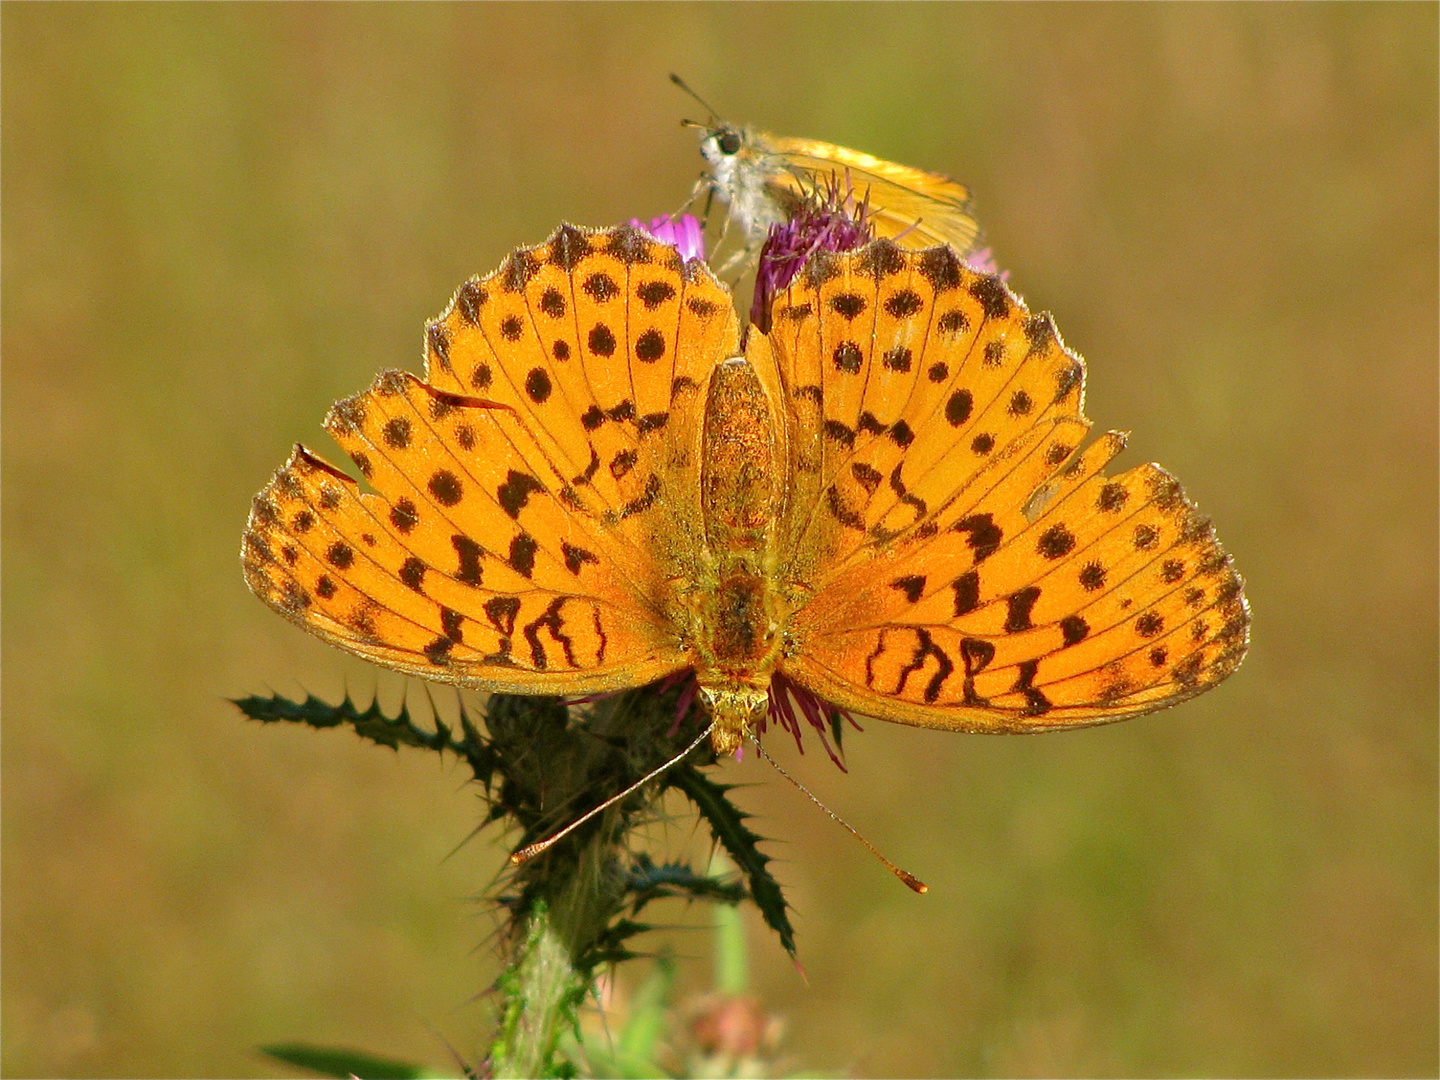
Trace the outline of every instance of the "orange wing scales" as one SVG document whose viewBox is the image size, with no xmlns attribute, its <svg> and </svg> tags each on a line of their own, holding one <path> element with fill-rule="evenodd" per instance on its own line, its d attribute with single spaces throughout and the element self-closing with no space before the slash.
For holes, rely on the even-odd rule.
<svg viewBox="0 0 1440 1080">
<path fill-rule="evenodd" d="M 426 378 L 385 371 L 368 390 L 333 406 L 324 425 L 361 472 L 360 484 L 300 446 L 254 502 L 241 556 L 250 587 L 276 610 L 327 641 L 399 671 L 498 691 L 575 694 L 622 689 L 692 666 L 728 712 L 721 743 L 735 743 L 775 669 L 834 705 L 897 723 L 1003 733 L 1107 722 L 1174 703 L 1217 683 L 1239 665 L 1248 642 L 1248 609 L 1230 560 L 1174 479 L 1154 464 L 1106 475 L 1125 438 L 1113 431 L 1087 444 L 1083 367 L 1044 314 L 1034 315 L 996 278 L 970 271 L 949 247 L 913 251 L 883 239 L 851 254 L 816 256 L 774 303 L 771 333 L 738 355 L 738 323 L 728 294 L 706 268 L 633 229 L 585 230 L 564 226 L 542 245 L 515 251 L 494 274 L 466 282 L 426 333 Z"/>
<path fill-rule="evenodd" d="M 1048 315 L 1034 315 L 997 279 L 970 271 L 946 248 L 912 254 L 882 240 L 855 256 L 817 258 L 774 306 L 772 341 L 803 445 L 817 466 L 795 490 L 796 506 L 782 574 L 807 582 L 814 595 L 791 619 L 796 646 L 781 667 L 827 700 L 886 720 L 970 730 L 1030 730 L 1116 719 L 1180 700 L 1228 675 L 1243 655 L 1249 622 L 1238 575 L 1175 481 L 1153 465 L 1108 478 L 1102 469 L 1123 447 L 1123 437 L 1111 432 L 1077 454 L 1091 424 L 1082 414 L 1084 366 L 1061 342 Z"/>
</svg>

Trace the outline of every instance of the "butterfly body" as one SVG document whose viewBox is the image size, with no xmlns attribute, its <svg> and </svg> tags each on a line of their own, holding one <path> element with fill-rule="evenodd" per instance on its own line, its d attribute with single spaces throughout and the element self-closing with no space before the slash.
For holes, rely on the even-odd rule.
<svg viewBox="0 0 1440 1080">
<path fill-rule="evenodd" d="M 311 632 L 358 655 L 404 672 L 496 692 L 579 695 L 625 690 L 690 668 L 714 719 L 713 747 L 728 754 L 764 714 L 774 675 L 854 713 L 954 731 L 1021 732 L 1108 722 L 1176 703 L 1213 685 L 1239 665 L 1248 639 L 1248 608 L 1227 556 L 1172 477 L 1150 464 L 1110 477 L 1103 469 L 1124 444 L 1113 432 L 1084 447 L 1083 364 L 1062 345 L 1047 315 L 1031 315 L 998 279 L 969 271 L 951 248 L 908 251 L 884 239 L 847 255 L 817 255 L 775 301 L 770 334 L 752 333 L 743 352 L 730 295 L 708 269 L 634 229 L 584 230 L 564 225 L 545 244 L 515 251 L 493 275 L 468 281 L 426 333 L 426 378 L 388 371 L 365 392 L 334 406 L 325 422 L 371 490 L 300 447 L 255 500 L 241 555 L 248 583 L 264 601 Z"/>
<path fill-rule="evenodd" d="M 902 246 L 919 249 L 946 243 L 964 257 L 979 245 L 980 227 L 973 216 L 968 188 L 946 176 L 894 163 L 854 150 L 817 140 L 775 136 L 751 127 L 723 124 L 702 129 L 701 152 L 710 168 L 710 187 L 729 209 L 730 219 L 742 230 L 748 247 L 758 251 L 772 225 L 787 219 L 807 192 L 834 179 L 852 184 L 858 201 L 868 200 L 877 237 L 896 239 Z"/>
<path fill-rule="evenodd" d="M 692 661 L 701 693 L 716 721 L 712 739 L 718 754 L 731 753 L 765 714 L 772 674 L 783 656 L 784 628 L 791 608 L 777 573 L 779 559 L 777 523 L 784 519 L 786 482 L 782 439 L 785 428 L 748 357 L 736 357 L 715 366 L 707 386 L 698 452 L 700 464 L 700 505 L 704 539 L 698 553 L 700 566 L 690 572 L 698 585 L 687 618 L 687 637 L 694 643 Z M 689 555 L 678 550 L 671 556 L 675 566 L 683 566 Z"/>
</svg>

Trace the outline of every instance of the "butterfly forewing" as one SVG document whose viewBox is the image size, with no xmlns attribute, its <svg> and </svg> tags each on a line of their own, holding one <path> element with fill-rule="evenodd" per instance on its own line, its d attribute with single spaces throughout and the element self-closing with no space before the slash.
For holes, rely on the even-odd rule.
<svg viewBox="0 0 1440 1080">
<path fill-rule="evenodd" d="M 836 145 L 805 139 L 764 136 L 774 155 L 785 164 L 784 172 L 771 183 L 783 185 L 792 198 L 834 177 L 852 184 L 858 201 L 868 201 L 878 237 L 895 239 L 905 247 L 926 248 L 945 243 L 964 256 L 978 247 L 981 229 L 974 217 L 968 188 L 950 177 L 909 167 Z"/>
</svg>

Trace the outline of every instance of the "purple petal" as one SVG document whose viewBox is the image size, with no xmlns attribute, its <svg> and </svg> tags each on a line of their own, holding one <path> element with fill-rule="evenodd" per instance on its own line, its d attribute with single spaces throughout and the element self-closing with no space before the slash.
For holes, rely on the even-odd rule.
<svg viewBox="0 0 1440 1080">
<path fill-rule="evenodd" d="M 676 218 L 666 215 L 654 218 L 648 224 L 632 217 L 629 223 L 634 227 L 646 230 L 661 242 L 675 247 L 686 260 L 705 257 L 703 233 L 698 219 L 689 213 Z"/>
</svg>

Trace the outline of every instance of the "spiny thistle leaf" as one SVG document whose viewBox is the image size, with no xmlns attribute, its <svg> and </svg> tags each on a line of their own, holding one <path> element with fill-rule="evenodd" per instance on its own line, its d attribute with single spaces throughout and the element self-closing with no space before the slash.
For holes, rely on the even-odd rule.
<svg viewBox="0 0 1440 1080">
<path fill-rule="evenodd" d="M 460 715 L 463 738 L 455 740 L 449 727 L 436 716 L 433 731 L 416 724 L 403 703 L 395 717 L 387 716 L 377 699 L 361 711 L 347 695 L 339 704 L 333 705 L 309 694 L 303 702 L 296 702 L 277 694 L 267 697 L 253 695 L 231 701 L 249 718 L 263 722 L 284 722 L 301 723 L 320 730 L 349 724 L 361 737 L 395 750 L 401 745 L 452 753 L 467 761 L 482 781 L 496 768 L 490 748 L 473 725 L 462 706 Z"/>
<path fill-rule="evenodd" d="M 261 1052 L 274 1059 L 328 1077 L 345 1078 L 354 1076 L 366 1080 L 418 1080 L 442 1075 L 421 1066 L 373 1055 L 346 1047 L 321 1046 L 299 1042 L 260 1046 Z"/>
<path fill-rule="evenodd" d="M 743 901 L 749 895 L 743 885 L 698 873 L 686 864 L 678 863 L 655 864 L 647 853 L 639 853 L 630 869 L 626 887 L 632 902 L 632 914 L 638 914 L 645 905 L 656 899 L 682 896 L 694 900 L 708 899 L 733 906 Z"/>
<path fill-rule="evenodd" d="M 666 774 L 667 785 L 682 790 L 709 823 L 712 833 L 748 880 L 750 894 L 768 925 L 776 932 L 782 945 L 793 959 L 796 954 L 793 927 L 788 919 L 786 902 L 779 884 L 767 868 L 770 858 L 761 852 L 757 845 L 763 838 L 747 828 L 743 822 L 750 816 L 737 808 L 725 795 L 735 786 L 714 783 L 692 765 L 680 764 Z"/>
<path fill-rule="evenodd" d="M 597 936 L 592 944 L 577 960 L 576 966 L 589 971 L 593 971 L 604 965 L 616 965 L 639 955 L 624 944 L 635 936 L 654 929 L 653 924 L 645 923 L 626 918 L 621 918 L 612 922 Z"/>
</svg>

